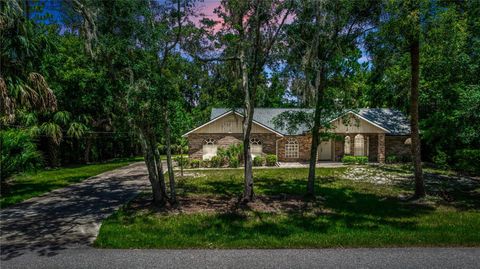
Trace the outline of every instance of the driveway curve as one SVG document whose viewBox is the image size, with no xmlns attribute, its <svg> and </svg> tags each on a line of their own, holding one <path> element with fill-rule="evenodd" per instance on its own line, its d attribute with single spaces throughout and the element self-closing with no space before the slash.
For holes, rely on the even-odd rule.
<svg viewBox="0 0 480 269">
<path fill-rule="evenodd" d="M 144 163 L 135 163 L 124 167 L 103 173 L 67 187 L 55 190 L 44 195 L 30 199 L 18 204 L 4 209 L 0 211 L 0 232 L 1 260 L 7 260 L 32 252 L 42 256 L 53 256 L 63 249 L 74 248 L 80 248 L 88 246 L 94 241 L 97 235 L 102 221 L 120 207 L 142 191 L 148 189 L 147 171 Z"/>
</svg>

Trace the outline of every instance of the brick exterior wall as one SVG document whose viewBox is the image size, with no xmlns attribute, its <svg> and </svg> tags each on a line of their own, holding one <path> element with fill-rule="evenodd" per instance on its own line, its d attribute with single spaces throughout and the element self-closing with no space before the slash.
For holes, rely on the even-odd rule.
<svg viewBox="0 0 480 269">
<path fill-rule="evenodd" d="M 310 158 L 311 139 L 311 135 L 299 135 L 297 136 L 286 136 L 279 140 L 278 143 L 278 155 L 277 157 L 279 161 L 287 162 L 292 161 L 308 161 Z M 298 140 L 299 146 L 299 158 L 286 158 L 285 155 L 285 146 L 289 138 L 294 139 Z"/>
<path fill-rule="evenodd" d="M 405 140 L 411 137 L 409 136 L 386 136 L 385 147 L 386 145 L 386 156 L 394 155 L 395 156 L 399 158 L 410 158 L 411 154 L 411 145 L 407 144 L 405 144 Z"/>
<path fill-rule="evenodd" d="M 250 136 L 259 139 L 262 143 L 262 149 L 264 154 L 277 154 L 278 160 L 283 162 L 296 161 L 308 161 L 310 158 L 311 135 L 286 136 L 279 139 L 274 133 L 255 133 Z M 189 156 L 193 159 L 202 159 L 203 151 L 202 153 L 203 144 L 206 139 L 212 138 L 216 140 L 219 147 L 225 148 L 232 144 L 238 143 L 242 143 L 242 134 L 220 134 L 216 133 L 208 134 L 203 134 L 193 133 L 188 136 L 189 148 Z M 410 156 L 410 145 L 403 144 L 409 136 L 385 136 L 385 143 L 384 156 L 394 155 L 398 157 Z M 365 138 L 368 137 L 369 141 L 368 157 L 370 162 L 378 162 L 378 140 L 379 134 L 362 134 Z M 299 144 L 299 158 L 285 158 L 285 146 L 286 142 L 289 138 L 293 138 L 297 140 Z M 346 134 L 338 134 L 339 138 L 333 141 L 334 145 L 334 157 L 335 161 L 340 161 L 344 154 L 344 138 Z M 351 152 L 354 153 L 354 138 L 356 134 L 348 134 L 351 138 Z M 276 146 L 278 138 L 278 153 Z"/>
<path fill-rule="evenodd" d="M 238 133 L 234 134 L 218 134 L 220 133 L 204 134 L 193 133 L 188 135 L 189 153 L 189 157 L 192 159 L 202 159 L 203 153 L 203 144 L 206 139 L 215 139 L 217 144 L 219 148 L 226 148 L 230 145 L 240 143 L 242 143 L 242 136 L 244 135 Z M 256 134 L 251 134 L 251 138 L 259 139 L 262 143 L 262 149 L 263 153 L 268 154 L 276 154 L 276 135 L 272 133 L 254 133 Z"/>
</svg>

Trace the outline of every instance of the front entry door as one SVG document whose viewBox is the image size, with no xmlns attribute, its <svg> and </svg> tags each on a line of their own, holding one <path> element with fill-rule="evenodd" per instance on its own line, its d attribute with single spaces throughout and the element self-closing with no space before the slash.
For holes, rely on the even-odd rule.
<svg viewBox="0 0 480 269">
<path fill-rule="evenodd" d="M 318 153 L 318 159 L 321 160 L 332 160 L 331 153 L 332 153 L 331 144 L 331 140 L 327 140 L 329 141 L 322 141 L 319 146 Z"/>
</svg>

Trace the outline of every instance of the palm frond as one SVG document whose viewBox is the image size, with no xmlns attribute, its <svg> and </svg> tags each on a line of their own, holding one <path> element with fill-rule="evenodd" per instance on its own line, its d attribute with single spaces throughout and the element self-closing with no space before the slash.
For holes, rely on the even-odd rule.
<svg viewBox="0 0 480 269">
<path fill-rule="evenodd" d="M 41 133 L 52 139 L 53 142 L 58 145 L 61 141 L 63 137 L 62 130 L 60 126 L 52 122 L 45 122 L 47 123 L 43 123 L 40 128 Z"/>
<path fill-rule="evenodd" d="M 38 119 L 36 113 L 27 111 L 28 110 L 20 110 L 16 112 L 18 120 L 22 125 L 27 126 L 34 126 L 38 124 Z"/>
<path fill-rule="evenodd" d="M 65 125 L 67 125 L 70 120 L 70 116 L 71 114 L 67 111 L 57 111 L 53 116 L 53 121 L 58 124 Z"/>
<path fill-rule="evenodd" d="M 12 100 L 8 93 L 7 85 L 6 84 L 3 78 L 0 75 L 0 114 L 2 115 L 2 119 L 5 116 L 6 120 L 10 121 L 10 119 L 14 114 L 15 108 L 15 104 Z"/>
<path fill-rule="evenodd" d="M 36 98 L 34 103 L 35 107 L 42 111 L 55 111 L 57 107 L 57 101 L 55 96 L 53 92 L 49 87 L 46 81 L 42 75 L 35 72 L 31 72 L 28 77 L 29 84 L 32 86 L 33 92 L 39 96 Z"/>
<path fill-rule="evenodd" d="M 72 123 L 71 123 L 69 128 L 67 131 L 67 135 L 75 138 L 78 139 L 85 135 L 85 134 L 88 130 L 88 127 L 82 123 L 74 122 Z"/>
</svg>

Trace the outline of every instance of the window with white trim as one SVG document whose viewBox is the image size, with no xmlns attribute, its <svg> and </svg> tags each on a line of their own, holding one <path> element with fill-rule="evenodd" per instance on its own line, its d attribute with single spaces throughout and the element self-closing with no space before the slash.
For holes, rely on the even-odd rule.
<svg viewBox="0 0 480 269">
<path fill-rule="evenodd" d="M 209 139 L 204 140 L 202 151 L 203 152 L 202 157 L 203 160 L 209 160 L 214 156 L 216 156 L 217 152 L 217 148 L 216 140 L 212 138 L 207 138 Z"/>
<path fill-rule="evenodd" d="M 346 155 L 350 155 L 351 153 L 351 140 L 350 136 L 345 136 L 344 147 L 344 154 Z"/>
<path fill-rule="evenodd" d="M 253 138 L 250 140 L 250 144 L 251 154 L 253 158 L 257 156 L 263 155 L 262 154 L 262 150 L 263 150 L 262 146 L 262 142 L 258 139 L 257 138 Z"/>
<path fill-rule="evenodd" d="M 297 140 L 293 138 L 289 138 L 286 143 L 285 146 L 285 158 L 298 158 L 299 156 L 299 144 Z"/>
<path fill-rule="evenodd" d="M 364 136 L 360 134 L 357 134 L 354 139 L 354 155 L 357 156 L 365 156 L 365 145 Z"/>
</svg>

